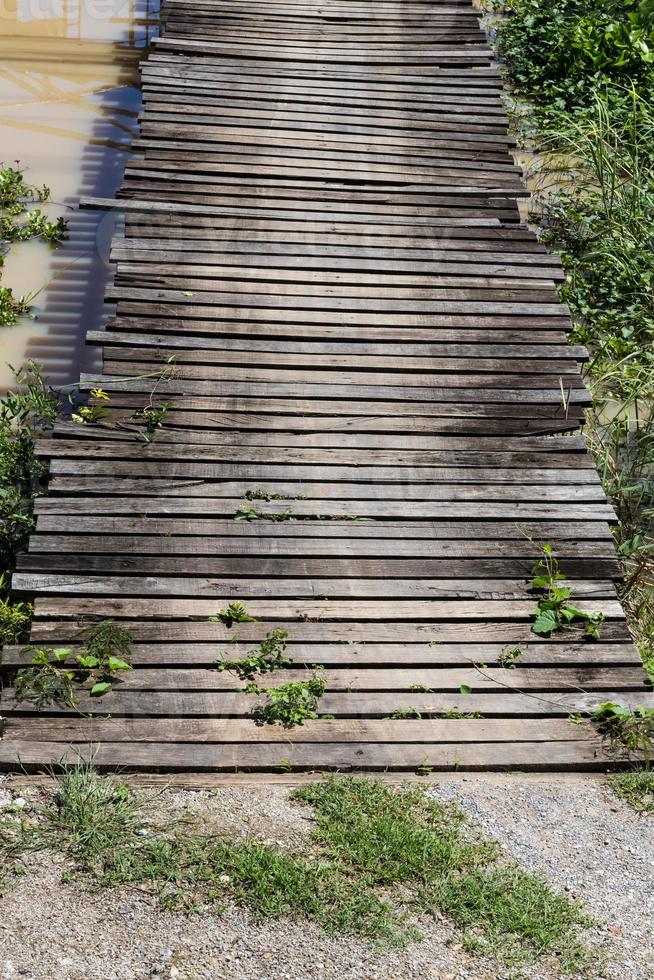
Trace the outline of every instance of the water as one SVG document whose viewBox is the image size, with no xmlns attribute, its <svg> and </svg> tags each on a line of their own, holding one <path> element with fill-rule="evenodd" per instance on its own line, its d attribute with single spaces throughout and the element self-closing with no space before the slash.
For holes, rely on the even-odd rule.
<svg viewBox="0 0 654 980">
<path fill-rule="evenodd" d="M 62 214 L 69 220 L 69 238 L 58 250 L 37 242 L 15 245 L 7 259 L 1 281 L 19 295 L 44 287 L 34 302 L 35 319 L 23 318 L 16 326 L 0 328 L 0 388 L 6 388 L 13 379 L 6 362 L 17 366 L 34 357 L 54 383 L 75 382 L 80 372 L 94 367 L 94 349 L 84 349 L 85 330 L 99 328 L 110 309 L 103 302 L 104 289 L 112 275 L 107 255 L 117 219 L 109 213 L 76 210 L 77 201 L 84 195 L 112 197 L 119 186 L 140 105 L 137 64 L 156 22 L 157 0 L 0 0 L 0 159 L 6 163 L 21 162 L 28 183 L 49 185 L 56 205 L 48 208 L 52 217 Z"/>
</svg>

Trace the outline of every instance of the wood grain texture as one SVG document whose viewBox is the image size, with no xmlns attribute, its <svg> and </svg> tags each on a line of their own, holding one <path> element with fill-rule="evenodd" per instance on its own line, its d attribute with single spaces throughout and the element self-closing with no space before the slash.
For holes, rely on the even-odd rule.
<svg viewBox="0 0 654 980">
<path fill-rule="evenodd" d="M 50 493 L 35 502 L 36 528 L 14 576 L 14 588 L 35 603 L 32 643 L 78 648 L 80 627 L 107 618 L 131 633 L 133 670 L 119 675 L 110 694 L 36 714 L 33 703 L 17 700 L 13 679 L 32 655 L 15 646 L 4 650 L 0 768 L 42 769 L 92 756 L 101 768 L 208 772 L 333 769 L 410 772 L 425 765 L 438 769 L 600 770 L 614 764 L 590 723 L 572 724 L 568 716 L 616 699 L 627 706 L 654 705 L 616 594 L 620 570 L 609 525 L 615 517 L 578 429 L 590 399 L 579 372 L 589 353 L 568 339 L 572 318 L 558 295 L 562 266 L 520 221 L 518 199 L 527 195 L 513 157 L 498 73 L 471 3 L 384 0 L 372 7 L 358 0 L 252 0 L 167 0 L 161 13 L 165 29 L 142 64 L 143 112 L 122 187 L 115 198 L 85 198 L 82 207 L 125 213 L 125 232 L 111 243 L 116 279 L 105 295 L 117 310 L 86 339 L 103 353 L 103 371 L 81 377 L 82 391 L 105 390 L 109 414 L 91 426 L 62 419 L 36 449 L 50 464 Z M 235 674 L 216 666 L 254 650 L 272 628 L 286 631 L 289 666 L 265 678 L 268 685 L 304 680 L 316 664 L 325 668 L 324 717 L 292 730 L 254 723 L 255 700 Z M 539 595 L 531 574 L 544 542 L 551 543 L 578 609 L 604 615 L 599 641 L 584 636 L 583 624 L 542 638 L 531 631 Z M 245 602 L 255 621 L 226 626 L 215 615 L 235 600 Z M 163 427 L 147 429 L 147 411 L 164 405 Z M 519 647 L 514 668 L 507 665 L 506 647 Z"/>
</svg>

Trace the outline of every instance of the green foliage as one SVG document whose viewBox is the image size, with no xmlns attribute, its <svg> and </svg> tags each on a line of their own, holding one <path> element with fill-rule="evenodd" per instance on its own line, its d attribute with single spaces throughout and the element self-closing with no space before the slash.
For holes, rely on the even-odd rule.
<svg viewBox="0 0 654 980">
<path fill-rule="evenodd" d="M 536 5 L 535 0 L 509 0 L 506 21 L 499 30 L 499 45 L 506 51 L 508 75 L 517 90 L 531 100 L 524 113 L 541 128 L 536 137 L 544 154 L 540 182 L 543 187 L 534 204 L 532 219 L 540 225 L 542 241 L 559 250 L 566 275 L 560 297 L 570 305 L 576 320 L 572 340 L 586 344 L 591 354 L 588 375 L 594 402 L 584 430 L 620 522 L 614 530 L 625 573 L 621 597 L 647 670 L 654 676 L 654 527 L 654 482 L 651 475 L 654 456 L 654 354 L 654 250 L 651 243 L 654 220 L 654 67 L 652 60 L 653 2 L 580 3 L 563 0 Z"/>
<path fill-rule="evenodd" d="M 22 642 L 28 636 L 32 612 L 32 607 L 29 603 L 12 601 L 8 598 L 0 598 L 0 651 L 4 645 Z M 0 575 L 0 596 L 8 590 L 7 575 Z"/>
<path fill-rule="evenodd" d="M 273 522 L 283 522 L 293 519 L 292 511 L 288 510 L 281 512 L 271 512 L 259 511 L 254 508 L 244 505 L 239 507 L 233 520 L 240 521 L 250 521 L 267 520 Z"/>
<path fill-rule="evenodd" d="M 533 204 L 532 217 L 541 227 L 541 240 L 559 250 L 566 275 L 561 295 L 570 306 L 576 321 L 574 339 L 589 346 L 592 356 L 591 370 L 604 391 L 611 391 L 619 397 L 629 397 L 648 383 L 652 365 L 651 343 L 654 339 L 654 300 L 652 293 L 654 262 L 651 246 L 651 229 L 654 212 L 654 114 L 650 95 L 642 96 L 633 91 L 596 93 L 584 115 L 567 118 L 545 136 L 545 184 L 556 181 L 560 189 L 554 194 L 544 191 Z"/>
<path fill-rule="evenodd" d="M 394 709 L 386 718 L 390 720 L 411 719 L 422 719 L 422 714 L 416 707 L 410 707 L 405 709 L 399 708 Z"/>
<path fill-rule="evenodd" d="M 110 400 L 110 396 L 102 389 L 98 388 L 93 388 L 89 393 L 94 402 L 85 404 L 79 404 L 73 393 L 69 394 L 68 399 L 74 410 L 71 414 L 71 420 L 77 424 L 88 425 L 92 425 L 106 417 L 109 413 L 109 409 L 108 404 Z"/>
<path fill-rule="evenodd" d="M 0 248 L 14 242 L 38 238 L 55 245 L 59 245 L 66 235 L 67 223 L 62 217 L 50 222 L 42 209 L 29 207 L 35 203 L 44 203 L 49 199 L 50 193 L 48 187 L 35 188 L 26 184 L 21 171 L 3 164 L 0 168 Z"/>
<path fill-rule="evenodd" d="M 248 500 L 262 500 L 268 502 L 278 500 L 303 500 L 307 497 L 301 494 L 295 495 L 286 495 L 271 491 L 266 490 L 259 488 L 255 488 L 246 491 L 242 496 Z"/>
<path fill-rule="evenodd" d="M 29 667 L 19 670 L 15 682 L 15 693 L 17 702 L 30 701 L 37 711 L 42 711 L 51 706 L 64 706 L 75 707 L 77 702 L 75 687 L 76 674 L 74 669 L 64 666 L 64 662 L 73 651 L 68 648 L 42 648 L 34 646 L 28 646 L 21 652 L 25 655 L 29 655 L 31 659 Z"/>
<path fill-rule="evenodd" d="M 15 555 L 22 549 L 33 526 L 32 513 L 32 500 L 44 490 L 48 463 L 35 455 L 35 441 L 50 430 L 56 418 L 59 406 L 58 395 L 47 385 L 35 361 L 29 361 L 24 369 L 13 370 L 19 390 L 9 392 L 0 403 L 0 572 L 13 569 Z"/>
<path fill-rule="evenodd" d="M 332 777 L 325 782 L 297 789 L 292 797 L 315 808 L 316 825 L 315 838 L 326 858 L 343 864 L 372 885 L 408 889 L 417 908 L 438 917 L 447 915 L 462 929 L 474 929 L 486 953 L 517 963 L 545 953 L 557 953 L 563 968 L 571 971 L 584 963 L 586 955 L 575 933 L 575 927 L 587 921 L 576 904 L 553 894 L 546 883 L 510 864 L 498 865 L 499 847 L 480 837 L 455 808 L 431 801 L 422 790 L 406 787 L 400 792 L 381 783 L 364 779 Z"/>
<path fill-rule="evenodd" d="M 18 670 L 15 682 L 16 697 L 19 702 L 30 701 L 38 712 L 51 706 L 64 705 L 76 708 L 79 692 L 87 692 L 93 697 L 100 697 L 112 690 L 114 677 L 121 671 L 131 670 L 130 656 L 131 636 L 129 632 L 112 621 L 103 621 L 78 631 L 74 640 L 81 645 L 77 650 L 69 647 L 57 648 L 41 647 L 29 645 L 20 653 L 30 657 L 30 666 Z"/>
<path fill-rule="evenodd" d="M 248 684 L 245 689 L 245 693 L 265 696 L 267 700 L 253 711 L 255 718 L 268 724 L 274 724 L 278 722 L 286 728 L 304 724 L 306 719 L 318 719 L 318 704 L 325 691 L 326 683 L 320 675 L 321 667 L 314 667 L 314 675 L 306 681 L 290 682 L 275 688 L 261 688 L 255 683 Z"/>
<path fill-rule="evenodd" d="M 278 629 L 273 629 L 267 633 L 265 638 L 260 642 L 259 646 L 248 651 L 245 657 L 239 660 L 222 660 L 216 665 L 219 671 L 227 670 L 232 671 L 242 680 L 251 681 L 255 676 L 292 666 L 292 661 L 285 657 L 286 641 L 288 637 L 288 632 Z M 224 650 L 222 656 L 226 658 L 227 654 Z"/>
<path fill-rule="evenodd" d="M 135 420 L 143 423 L 142 428 L 138 430 L 141 437 L 145 443 L 149 444 L 155 441 L 156 434 L 159 429 L 163 427 L 166 416 L 171 406 L 169 402 L 164 402 L 157 405 L 150 403 L 142 408 L 135 410 L 133 417 Z"/>
<path fill-rule="evenodd" d="M 233 626 L 234 622 L 254 622 L 257 620 L 248 614 L 245 604 L 239 601 L 229 603 L 227 609 L 219 611 L 217 615 L 209 618 L 209 622 L 222 622 L 229 630 Z"/>
<path fill-rule="evenodd" d="M 12 244 L 38 238 L 56 246 L 66 237 L 67 222 L 61 217 L 51 222 L 40 208 L 31 208 L 32 204 L 46 202 L 50 196 L 48 187 L 35 188 L 26 184 L 21 171 L 13 167 L 2 164 L 0 168 L 0 275 L 4 262 L 4 257 Z M 21 316 L 29 313 L 34 295 L 18 297 L 14 295 L 11 287 L 0 286 L 0 326 L 13 326 Z"/>
<path fill-rule="evenodd" d="M 642 754 L 648 762 L 652 757 L 654 746 L 654 709 L 639 707 L 633 711 L 616 703 L 607 702 L 602 704 L 591 714 L 591 719 L 596 725 L 601 735 L 608 739 L 613 749 L 629 754 L 634 753 Z"/>
<path fill-rule="evenodd" d="M 523 655 L 525 651 L 520 645 L 506 645 L 503 649 L 498 657 L 498 662 L 499 666 L 508 669 L 512 669 L 516 667 L 519 660 Z"/>
<path fill-rule="evenodd" d="M 600 639 L 600 626 L 604 619 L 603 614 L 585 612 L 569 601 L 573 590 L 558 583 L 566 577 L 560 572 L 558 560 L 555 556 L 551 545 L 544 543 L 541 547 L 542 556 L 532 569 L 532 588 L 545 591 L 545 595 L 538 600 L 532 632 L 538 635 L 548 637 L 554 632 L 561 630 L 575 630 L 580 622 L 584 623 L 584 634 L 594 639 Z"/>
<path fill-rule="evenodd" d="M 341 521 L 374 522 L 374 518 L 350 514 L 341 514 L 325 515 L 317 513 L 297 516 L 289 509 L 281 512 L 259 511 L 252 507 L 241 505 L 233 518 L 237 521 L 250 521 L 267 520 L 273 522 L 300 521 Z M 257 499 L 301 499 L 299 498 L 270 498 L 266 497 Z"/>
<path fill-rule="evenodd" d="M 0 286 L 0 326 L 13 326 L 20 318 L 28 313 L 31 308 L 30 301 L 30 297 L 24 296 L 16 297 L 10 287 Z"/>
<path fill-rule="evenodd" d="M 65 870 L 66 882 L 81 874 L 101 888 L 130 885 L 157 898 L 162 904 L 188 910 L 211 904 L 219 913 L 228 900 L 251 911 L 259 920 L 283 917 L 318 923 L 329 935 L 358 935 L 379 946 L 402 946 L 420 937 L 407 912 L 449 917 L 467 943 L 471 929 L 484 952 L 514 964 L 553 955 L 563 970 L 587 967 L 592 977 L 593 964 L 580 942 L 579 927 L 589 924 L 577 903 L 555 895 L 544 882 L 502 859 L 498 845 L 484 839 L 453 806 L 433 801 L 419 788 L 389 786 L 373 780 L 337 776 L 296 789 L 291 800 L 313 809 L 314 827 L 308 856 L 257 841 L 199 832 L 194 826 L 170 819 L 148 820 L 150 802 L 113 778 L 100 777 L 89 765 L 65 769 L 52 805 L 34 807 L 29 820 L 0 823 L 0 847 L 7 866 L 33 851 L 50 850 L 74 860 L 77 870 Z"/>
<path fill-rule="evenodd" d="M 617 774 L 608 778 L 608 783 L 614 792 L 638 813 L 646 815 L 654 815 L 654 772 L 647 768 L 639 770 Z"/>
<path fill-rule="evenodd" d="M 640 3 L 635 0 L 589 0 L 506 0 L 502 8 L 508 16 L 497 28 L 497 45 L 517 92 L 530 98 L 535 103 L 540 120 L 556 118 L 559 114 L 587 106 L 599 87 L 608 83 L 619 85 L 635 84 L 643 89 L 650 88 L 654 58 L 654 25 L 650 0 Z"/>
</svg>

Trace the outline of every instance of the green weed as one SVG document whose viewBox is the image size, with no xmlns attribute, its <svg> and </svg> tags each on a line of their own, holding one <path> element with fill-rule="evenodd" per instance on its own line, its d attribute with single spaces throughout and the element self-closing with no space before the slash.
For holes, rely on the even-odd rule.
<svg viewBox="0 0 654 980">
<path fill-rule="evenodd" d="M 114 677 L 120 672 L 131 669 L 130 656 L 131 636 L 129 632 L 112 621 L 103 621 L 78 631 L 74 640 L 82 645 L 76 650 L 69 647 L 53 648 L 30 645 L 21 650 L 22 655 L 30 657 L 30 665 L 18 671 L 15 682 L 16 698 L 19 702 L 30 701 L 38 712 L 50 706 L 61 705 L 76 707 L 79 693 L 88 692 L 93 697 L 100 697 L 112 690 Z"/>
<path fill-rule="evenodd" d="M 267 633 L 265 637 L 256 648 L 251 649 L 244 658 L 237 660 L 224 659 L 218 662 L 217 667 L 219 671 L 229 670 L 237 674 L 240 679 L 251 681 L 255 676 L 292 666 L 292 661 L 285 656 L 286 643 L 288 636 L 288 632 L 278 629 L 273 629 Z M 223 651 L 222 657 L 227 657 L 227 652 Z"/>
<path fill-rule="evenodd" d="M 0 649 L 6 645 L 22 642 L 28 636 L 32 612 L 32 607 L 29 603 L 12 601 L 8 598 L 0 598 Z M 7 588 L 5 581 L 7 577 L 0 575 L 0 597 Z"/>
<path fill-rule="evenodd" d="M 654 773 L 649 768 L 630 772 L 619 773 L 608 778 L 608 783 L 614 792 L 638 813 L 648 815 L 654 814 Z"/>
<path fill-rule="evenodd" d="M 502 650 L 498 657 L 498 665 L 506 669 L 512 669 L 516 667 L 520 659 L 524 654 L 524 649 L 518 645 L 513 646 L 507 645 Z"/>
<path fill-rule="evenodd" d="M 580 609 L 571 602 L 572 589 L 558 584 L 566 577 L 560 572 L 558 560 L 555 556 L 552 546 L 546 543 L 541 546 L 542 558 L 538 560 L 532 569 L 532 588 L 544 591 L 544 595 L 538 601 L 532 632 L 538 635 L 549 637 L 555 631 L 575 629 L 580 621 L 584 623 L 584 634 L 594 639 L 600 639 L 600 626 L 604 619 L 603 613 L 588 613 Z"/>
<path fill-rule="evenodd" d="M 314 830 L 304 854 L 248 839 L 198 832 L 192 824 L 169 818 L 148 819 L 150 802 L 113 778 L 100 777 L 90 765 L 65 769 L 51 805 L 33 807 L 29 820 L 0 823 L 0 846 L 6 864 L 22 864 L 28 852 L 46 850 L 64 854 L 73 865 L 62 873 L 69 884 L 80 874 L 100 887 L 137 886 L 164 904 L 187 911 L 210 905 L 219 913 L 228 901 L 248 909 L 260 920 L 284 917 L 318 923 L 328 934 L 359 935 L 378 947 L 403 946 L 420 937 L 409 915 L 416 913 L 449 918 L 471 950 L 471 934 L 484 953 L 514 964 L 552 955 L 563 970 L 585 969 L 590 976 L 598 975 L 580 939 L 580 928 L 589 923 L 578 904 L 554 894 L 544 882 L 500 858 L 499 846 L 483 838 L 452 805 L 435 802 L 420 788 L 389 786 L 374 780 L 338 776 L 294 790 L 290 799 L 313 809 Z"/>
<path fill-rule="evenodd" d="M 220 622 L 230 630 L 235 622 L 254 622 L 257 620 L 248 614 L 245 604 L 239 601 L 236 601 L 229 604 L 225 610 L 220 610 L 216 616 L 209 617 L 209 622 Z"/>
<path fill-rule="evenodd" d="M 163 427 L 166 416 L 171 406 L 167 401 L 159 404 L 150 403 L 142 408 L 136 409 L 132 416 L 135 421 L 143 423 L 139 433 L 144 442 L 149 444 L 155 441 L 156 435 L 159 429 Z"/>
<path fill-rule="evenodd" d="M 654 709 L 639 707 L 633 711 L 621 705 L 610 702 L 604 702 L 591 715 L 591 719 L 596 725 L 601 735 L 607 739 L 614 750 L 630 755 L 634 753 L 642 755 L 647 761 L 651 760 L 654 753 Z"/>
<path fill-rule="evenodd" d="M 390 720 L 411 719 L 422 719 L 423 715 L 416 707 L 410 707 L 405 709 L 399 708 L 394 709 L 386 718 Z"/>
<path fill-rule="evenodd" d="M 15 555 L 24 548 L 29 534 L 33 527 L 32 510 L 33 499 L 44 491 L 47 473 L 47 461 L 35 455 L 35 441 L 51 431 L 59 409 L 59 397 L 47 384 L 35 362 L 30 360 L 24 369 L 12 369 L 19 389 L 8 393 L 0 402 L 0 571 L 7 573 L 13 569 Z M 5 590 L 9 585 L 6 576 L 3 581 Z"/>
<path fill-rule="evenodd" d="M 287 495 L 259 488 L 254 488 L 246 491 L 242 496 L 248 500 L 262 500 L 268 502 L 280 500 L 303 500 L 307 498 L 304 494 L 291 495 Z"/>
<path fill-rule="evenodd" d="M 306 681 L 289 682 L 278 687 L 261 688 L 255 683 L 248 684 L 244 690 L 249 694 L 255 694 L 266 698 L 265 702 L 254 709 L 254 718 L 268 724 L 280 723 L 283 727 L 291 728 L 297 725 L 303 725 L 306 720 L 319 718 L 318 705 L 325 691 L 326 683 L 320 673 L 322 668 L 314 667 L 314 675 Z"/>
</svg>

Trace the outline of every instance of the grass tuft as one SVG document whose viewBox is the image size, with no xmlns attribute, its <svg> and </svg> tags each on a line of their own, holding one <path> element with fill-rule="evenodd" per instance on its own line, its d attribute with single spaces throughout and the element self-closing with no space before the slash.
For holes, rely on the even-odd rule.
<svg viewBox="0 0 654 980">
<path fill-rule="evenodd" d="M 75 863 L 76 871 L 100 887 L 144 886 L 165 905 L 187 911 L 210 907 L 219 913 L 230 901 L 251 911 L 257 918 L 311 920 L 329 934 L 356 935 L 381 948 L 404 946 L 420 937 L 414 918 L 427 915 L 449 918 L 468 948 L 513 965 L 546 956 L 556 956 L 559 969 L 570 972 L 595 968 L 580 938 L 580 928 L 589 922 L 578 904 L 554 893 L 545 882 L 512 864 L 500 863 L 497 844 L 482 837 L 452 805 L 432 801 L 421 788 L 393 787 L 371 779 L 337 776 L 294 790 L 290 799 L 313 808 L 315 825 L 305 852 L 297 853 L 252 839 L 199 833 L 194 827 L 170 820 L 159 826 L 147 820 L 149 802 L 113 778 L 99 776 L 90 765 L 65 769 L 51 806 L 38 808 L 26 818 L 0 824 L 1 855 L 19 865 L 21 855 L 33 849 L 61 852 Z"/>
<path fill-rule="evenodd" d="M 629 772 L 625 772 L 609 777 L 608 782 L 615 794 L 622 799 L 638 813 L 646 815 L 654 815 L 654 772 L 648 768 Z"/>
</svg>

